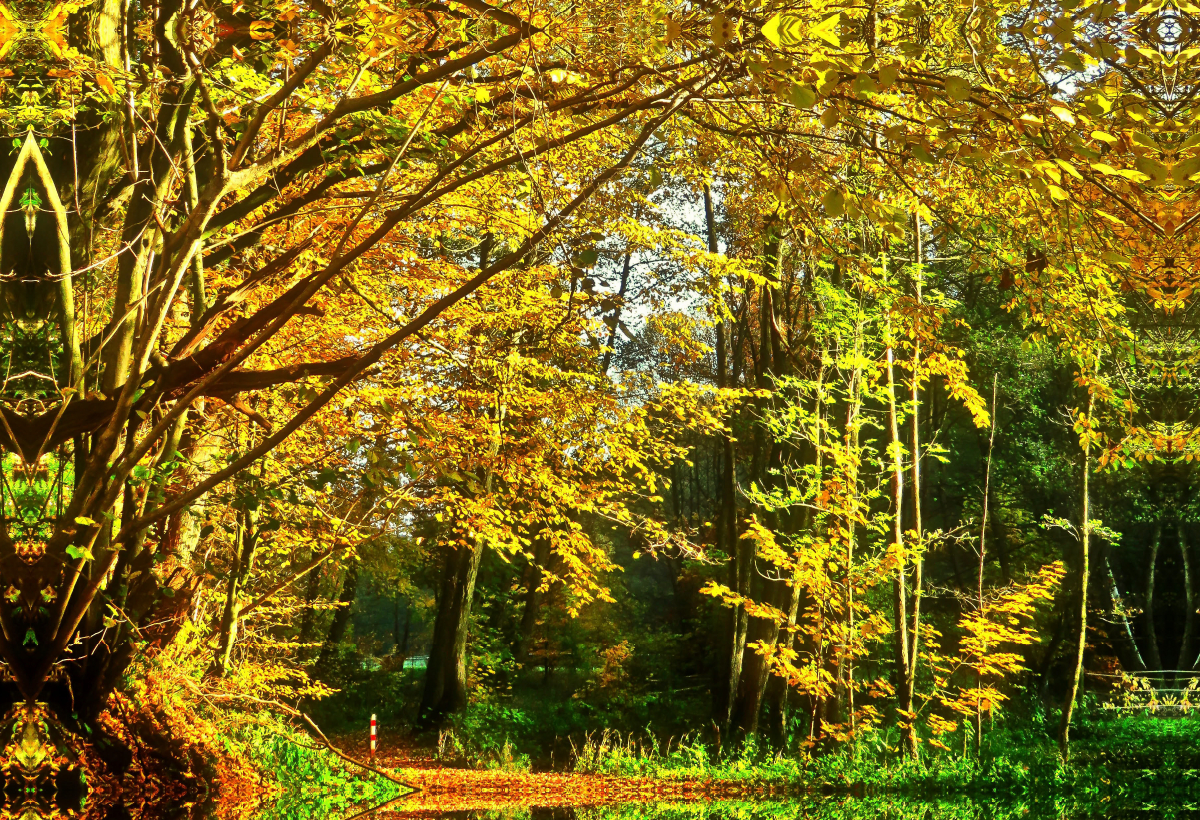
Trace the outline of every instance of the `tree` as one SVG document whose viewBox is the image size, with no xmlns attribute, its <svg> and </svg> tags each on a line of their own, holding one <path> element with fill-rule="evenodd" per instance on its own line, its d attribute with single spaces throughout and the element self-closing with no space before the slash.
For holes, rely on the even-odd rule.
<svg viewBox="0 0 1200 820">
<path fill-rule="evenodd" d="M 245 5 L 215 11 L 215 38 L 204 40 L 201 12 L 109 2 L 95 54 L 60 49 L 61 76 L 11 123 L 21 149 L 8 166 L 7 204 L 22 185 L 27 237 L 6 226 L 6 332 L 16 357 L 29 363 L 5 386 L 2 439 L 10 494 L 46 499 L 6 515 L 2 547 L 21 559 L 3 564 L 0 653 L 13 679 L 8 700 L 47 700 L 67 725 L 91 724 L 142 641 L 169 641 L 196 583 L 189 556 L 203 532 L 188 521 L 199 503 L 318 418 L 343 391 L 492 279 L 551 247 L 556 232 L 585 222 L 588 202 L 618 178 L 654 133 L 722 71 L 660 50 L 655 69 L 640 59 L 647 43 L 631 29 L 637 15 L 615 6 L 606 24 L 624 33 L 616 51 L 588 47 L 589 21 L 576 12 L 471 1 L 406 10 L 333 8 L 320 1 L 276 12 Z M 421 272 L 450 262 L 414 263 L 408 236 L 440 241 L 457 223 L 496 225 L 495 252 L 477 271 L 449 265 L 443 285 L 426 289 Z M 242 416 L 263 429 L 263 435 L 211 448 L 210 434 Z M 302 388 L 272 399 L 269 418 L 245 397 L 290 384 Z M 371 298 L 400 271 L 408 280 L 385 305 Z M 160 19 L 151 44 L 134 35 L 134 19 Z M 253 537 L 246 537 L 233 575 L 248 568 Z M 232 583 L 226 636 L 236 623 L 237 591 Z"/>
</svg>

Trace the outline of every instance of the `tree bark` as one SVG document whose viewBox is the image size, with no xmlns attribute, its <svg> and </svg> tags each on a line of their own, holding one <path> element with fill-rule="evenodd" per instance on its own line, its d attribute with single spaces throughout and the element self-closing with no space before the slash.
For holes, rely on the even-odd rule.
<svg viewBox="0 0 1200 820">
<path fill-rule="evenodd" d="M 447 558 L 438 604 L 438 611 L 425 679 L 419 718 L 420 726 L 429 727 L 442 726 L 448 716 L 462 709 L 467 704 L 467 672 L 466 651 L 474 589 L 484 545 L 481 539 L 475 539 L 470 546 L 459 545 Z"/>
<path fill-rule="evenodd" d="M 890 319 L 887 325 L 886 365 L 892 468 L 893 514 L 893 546 L 897 562 L 896 573 L 893 579 L 894 660 L 894 673 L 897 702 L 898 720 L 901 730 L 901 745 L 906 755 L 916 758 L 917 752 L 912 696 L 909 684 L 912 674 L 909 650 L 907 587 L 906 574 L 908 562 L 903 535 L 903 490 L 904 478 L 901 454 L 902 446 L 895 393 L 894 360 Z"/>
<path fill-rule="evenodd" d="M 407 598 L 394 600 L 394 621 L 393 626 L 394 654 L 401 659 L 401 670 L 408 655 L 412 616 L 412 608 L 411 601 Z M 404 614 L 403 626 L 401 626 L 400 613 L 402 607 Z"/>
<path fill-rule="evenodd" d="M 1162 522 L 1156 522 L 1153 528 L 1146 570 L 1143 622 L 1147 639 L 1147 657 L 1154 680 L 1158 680 L 1163 667 L 1157 634 L 1155 619 L 1156 611 L 1156 568 L 1161 542 Z"/>
<path fill-rule="evenodd" d="M 790 683 L 783 675 L 771 675 L 765 694 L 765 708 L 769 741 L 776 748 L 783 748 L 786 740 Z M 794 571 L 790 585 L 790 596 L 786 626 L 777 643 L 777 650 L 797 646 L 799 639 L 796 630 L 802 601 L 806 596 L 800 580 L 798 571 Z M 822 349 L 814 399 L 814 417 L 816 421 L 811 452 L 818 483 L 822 474 L 822 423 L 825 368 L 824 362 L 826 351 Z M 803 518 L 803 527 L 806 531 L 811 527 L 814 517 L 811 509 L 806 509 Z"/>
<path fill-rule="evenodd" d="M 316 665 L 318 670 L 327 670 L 332 662 L 345 635 L 350 621 L 352 607 L 357 595 L 359 576 L 359 565 L 357 560 L 353 560 L 347 568 L 336 610 Z"/>
<path fill-rule="evenodd" d="M 1078 601 L 1077 605 L 1078 625 L 1074 649 L 1073 668 L 1069 683 L 1067 698 L 1062 711 L 1058 735 L 1060 756 L 1065 763 L 1069 757 L 1069 731 L 1083 673 L 1083 664 L 1086 645 L 1089 568 L 1090 514 L 1090 494 L 1089 490 L 1091 437 L 1089 432 L 1083 448 L 1082 493 L 1080 532 L 1080 558 L 1078 578 Z M 1091 425 L 1094 406 L 1094 395 L 1089 391 L 1087 419 Z M 1097 370 L 1100 363 L 1097 358 Z"/>
<path fill-rule="evenodd" d="M 991 492 L 991 477 L 996 425 L 998 374 L 994 374 L 992 395 L 991 428 L 988 442 L 985 475 L 985 489 L 983 502 L 977 582 L 977 610 L 981 618 L 984 610 L 984 573 L 986 557 L 986 534 L 988 525 L 989 503 Z M 975 749 L 977 758 L 980 752 L 982 739 L 982 705 L 977 696 L 976 701 Z M 977 668 L 976 681 L 976 689 L 982 691 L 982 675 Z"/>
<path fill-rule="evenodd" d="M 749 737 L 757 734 L 766 687 L 771 674 L 769 658 L 751 644 L 760 644 L 765 647 L 774 647 L 779 637 L 781 623 L 773 618 L 751 618 L 742 667 L 742 676 L 737 694 L 731 731 L 735 737 Z M 763 579 L 761 601 L 778 609 L 781 603 L 780 596 L 784 582 L 772 579 Z"/>
<path fill-rule="evenodd" d="M 218 643 L 211 674 L 222 678 L 228 670 L 237 634 L 243 588 L 251 570 L 258 540 L 255 528 L 256 514 L 247 510 L 239 511 L 238 542 L 226 587 L 226 596 L 220 624 Z"/>
<path fill-rule="evenodd" d="M 1176 669 L 1188 673 L 1194 668 L 1196 656 L 1194 647 L 1195 625 L 1197 604 L 1195 590 L 1195 578 L 1184 524 L 1180 521 L 1177 525 L 1177 535 L 1184 573 L 1185 613 L 1185 624 Z"/>
<path fill-rule="evenodd" d="M 833 702 L 825 704 L 825 712 L 828 716 L 839 708 L 837 698 L 844 696 L 851 736 L 855 735 L 857 720 L 854 695 L 855 685 L 854 671 L 855 633 L 854 561 L 857 534 L 855 511 L 847 510 L 843 522 L 846 534 L 846 547 L 844 565 L 846 581 L 845 611 L 846 623 L 846 636 L 837 655 L 837 667 Z M 863 377 L 861 361 L 864 330 L 864 321 L 860 316 L 854 327 L 853 365 L 851 369 L 848 389 L 845 442 L 845 485 L 854 496 L 858 497 L 860 488 L 858 461 L 860 453 L 861 414 L 864 396 Z"/>
<path fill-rule="evenodd" d="M 723 432 L 720 437 L 721 450 L 716 531 L 716 548 L 728 557 L 727 581 L 730 588 L 743 595 L 749 590 L 750 564 L 745 552 L 747 548 L 738 538 L 735 466 L 735 454 L 731 435 Z M 732 720 L 734 700 L 741 677 L 743 655 L 747 637 L 748 617 L 741 604 L 721 610 L 717 669 L 713 690 L 713 719 L 722 737 L 727 737 Z M 723 318 L 716 323 L 716 384 L 719 390 L 729 387 L 728 338 L 727 322 Z M 716 253 L 719 248 L 711 190 L 707 185 L 703 189 L 709 252 Z"/>
<path fill-rule="evenodd" d="M 545 592 L 541 587 L 544 569 L 550 560 L 550 543 L 547 537 L 538 537 L 535 541 L 533 555 L 526 568 L 524 581 L 525 599 L 514 652 L 514 657 L 518 664 L 525 666 L 529 663 L 533 641 L 537 630 L 537 625 Z"/>
<path fill-rule="evenodd" d="M 1117 649 L 1118 655 L 1124 668 L 1142 672 L 1146 671 L 1147 667 L 1138 647 L 1129 619 L 1124 613 L 1116 614 L 1117 607 L 1122 605 L 1122 598 L 1111 566 L 1110 551 L 1109 547 L 1104 547 L 1099 554 L 1100 569 L 1108 597 L 1108 609 L 1113 612 L 1116 626 L 1116 636 L 1113 642 Z"/>
<path fill-rule="evenodd" d="M 630 277 L 632 253 L 626 253 L 623 264 L 619 282 L 618 299 L 612 313 L 609 335 L 600 368 L 601 375 L 607 375 L 610 368 L 615 349 L 618 330 L 620 326 L 620 320 L 623 308 L 623 301 L 626 294 Z"/>
<path fill-rule="evenodd" d="M 316 620 L 316 609 L 315 604 L 319 590 L 321 577 L 320 569 L 314 569 L 308 573 L 305 583 L 305 590 L 304 595 L 305 607 L 301 617 L 300 629 L 298 634 L 297 641 L 301 645 L 300 654 L 302 658 L 311 656 L 311 648 L 307 648 L 303 645 L 313 642 Z"/>
<path fill-rule="evenodd" d="M 737 687 L 730 731 L 731 736 L 748 737 L 757 733 L 766 688 L 771 671 L 770 658 L 753 645 L 775 648 L 780 632 L 780 621 L 773 617 L 757 618 L 749 619 L 740 680 Z M 784 244 L 778 232 L 778 226 L 773 222 L 767 225 L 765 280 L 759 291 L 759 313 L 758 386 L 764 390 L 777 390 L 775 380 L 789 372 L 780 329 L 780 318 L 776 296 L 781 278 Z M 773 440 L 764 443 L 766 428 L 760 424 L 755 429 L 757 452 L 766 451 L 766 457 L 761 464 L 760 480 L 763 487 L 769 489 L 777 485 L 780 479 L 776 473 L 782 461 L 783 445 Z M 763 578 L 761 585 L 761 601 L 777 609 L 785 606 L 786 585 L 783 580 Z M 783 517 L 767 511 L 766 519 L 778 535 Z M 749 541 L 747 563 L 752 566 L 757 559 L 757 547 Z"/>
<path fill-rule="evenodd" d="M 916 674 L 919 661 L 919 648 L 921 609 L 923 586 L 923 556 L 924 552 L 921 501 L 922 485 L 920 467 L 921 456 L 920 441 L 920 375 L 921 351 L 919 337 L 914 340 L 912 392 L 913 415 L 911 456 L 913 531 L 916 543 L 913 565 L 912 606 L 912 624 L 909 634 L 909 674 L 905 699 L 910 704 L 914 701 Z M 924 256 L 923 236 L 919 214 L 914 212 L 914 259 L 919 269 L 913 281 L 917 303 L 921 305 Z"/>
</svg>

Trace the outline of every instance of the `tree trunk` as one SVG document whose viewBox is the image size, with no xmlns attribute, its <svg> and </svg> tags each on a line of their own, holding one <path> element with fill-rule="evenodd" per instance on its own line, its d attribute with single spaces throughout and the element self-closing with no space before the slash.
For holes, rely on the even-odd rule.
<svg viewBox="0 0 1200 820">
<path fill-rule="evenodd" d="M 780 631 L 780 623 L 773 618 L 751 618 L 742 666 L 742 675 L 735 702 L 733 720 L 730 731 L 739 738 L 757 735 L 765 691 L 771 674 L 769 658 L 751 644 L 760 644 L 765 647 L 775 647 Z M 782 602 L 779 600 L 783 585 L 781 581 L 763 579 L 761 601 L 778 608 Z"/>
<path fill-rule="evenodd" d="M 1189 673 L 1195 666 L 1196 652 L 1194 648 L 1195 624 L 1197 604 L 1195 590 L 1195 579 L 1184 524 L 1180 521 L 1177 525 L 1177 535 L 1184 573 L 1185 615 L 1185 624 L 1176 669 Z"/>
<path fill-rule="evenodd" d="M 238 621 L 242 604 L 242 590 L 251 570 L 258 539 L 255 530 L 256 515 L 250 511 L 239 511 L 238 542 L 226 587 L 226 596 L 220 624 L 218 644 L 212 670 L 214 676 L 223 677 L 228 670 L 238 630 Z"/>
<path fill-rule="evenodd" d="M 483 539 L 476 539 L 471 546 L 459 545 L 447 558 L 441 591 L 438 597 L 438 611 L 425 679 L 419 719 L 421 726 L 428 727 L 441 726 L 449 715 L 461 710 L 467 704 L 467 674 L 466 651 L 474 589 L 483 552 Z"/>
<path fill-rule="evenodd" d="M 912 623 L 909 633 L 909 675 L 904 700 L 911 705 L 914 698 L 917 667 L 919 663 L 919 648 L 921 609 L 923 586 L 923 557 L 924 553 L 921 496 L 922 487 L 920 467 L 921 456 L 920 441 L 920 375 L 921 351 L 919 339 L 914 340 L 912 394 L 913 413 L 911 458 L 913 529 L 915 546 L 912 593 Z M 921 305 L 924 250 L 920 216 L 914 212 L 914 259 L 919 269 L 913 281 L 917 303 Z"/>
<path fill-rule="evenodd" d="M 720 435 L 721 455 L 718 482 L 718 506 L 715 538 L 717 549 L 729 557 L 727 567 L 727 584 L 741 595 L 749 591 L 750 561 L 746 554 L 749 545 L 741 543 L 737 531 L 735 456 L 732 438 L 727 432 Z M 722 609 L 719 637 L 718 661 L 713 690 L 713 720 L 722 736 L 727 736 L 732 721 L 734 700 L 741 677 L 743 655 L 747 637 L 748 617 L 742 605 Z M 716 323 L 716 384 L 719 390 L 729 387 L 728 339 L 727 324 L 723 319 Z M 703 187 L 709 252 L 716 253 L 719 249 L 711 191 L 707 185 Z"/>
<path fill-rule="evenodd" d="M 412 610 L 411 601 L 407 598 L 401 599 L 397 598 L 394 603 L 394 622 L 393 626 L 394 654 L 401 659 L 401 670 L 408 655 Z M 403 602 L 404 619 L 402 628 L 400 618 L 401 602 Z"/>
<path fill-rule="evenodd" d="M 1082 494 L 1080 532 L 1080 558 L 1078 578 L 1078 597 L 1077 614 L 1079 620 L 1074 649 L 1073 670 L 1070 678 L 1067 697 L 1062 711 L 1058 735 L 1060 755 L 1065 763 L 1069 756 L 1069 731 L 1083 673 L 1083 664 L 1086 645 L 1089 570 L 1090 512 L 1090 496 L 1089 491 L 1091 438 L 1090 433 L 1083 447 Z M 1090 425 L 1094 404 L 1094 395 L 1089 391 L 1087 419 Z"/>
<path fill-rule="evenodd" d="M 359 563 L 355 560 L 350 563 L 347 569 L 339 598 L 339 605 L 336 610 L 316 665 L 318 670 L 326 670 L 332 662 L 345 635 L 350 621 L 352 607 L 357 595 L 359 576 Z"/>
<path fill-rule="evenodd" d="M 901 729 L 901 744 L 905 754 L 915 758 L 918 752 L 914 724 L 912 693 L 909 684 L 912 674 L 909 650 L 907 588 L 906 574 L 908 562 L 903 535 L 903 489 L 904 479 L 901 453 L 902 449 L 895 392 L 894 357 L 891 334 L 891 324 L 888 320 L 886 345 L 888 405 L 892 465 L 893 517 L 893 543 L 897 564 L 893 580 L 894 660 L 894 674 L 897 699 L 898 722 Z"/>
<path fill-rule="evenodd" d="M 838 654 L 835 690 L 835 700 L 839 693 L 844 696 L 852 739 L 856 731 L 854 659 L 855 643 L 855 605 L 854 564 L 856 541 L 856 511 L 847 510 L 843 523 L 846 534 L 846 547 L 844 565 L 846 580 L 846 637 Z M 854 330 L 853 364 L 850 375 L 848 394 L 845 441 L 846 451 L 845 484 L 853 496 L 858 497 L 860 492 L 858 460 L 860 456 L 860 434 L 862 423 L 861 414 L 864 396 L 863 377 L 861 364 L 864 329 L 864 320 L 860 317 L 856 322 Z M 838 709 L 838 703 L 826 704 L 826 709 Z"/>
<path fill-rule="evenodd" d="M 1143 619 L 1147 641 L 1147 659 L 1151 668 L 1152 679 L 1157 683 L 1163 667 L 1156 629 L 1155 617 L 1156 567 L 1160 548 L 1162 527 L 1161 522 L 1156 522 L 1153 527 L 1145 578 L 1144 613 Z"/>
<path fill-rule="evenodd" d="M 783 675 L 773 675 L 768 682 L 765 697 L 766 716 L 769 741 L 776 748 L 783 748 L 786 737 L 790 683 Z M 814 398 L 814 416 L 816 420 L 811 455 L 818 483 L 822 474 L 822 424 L 824 401 L 825 356 L 827 351 L 823 348 L 821 352 L 821 364 L 818 368 Z M 798 570 L 793 572 L 790 588 L 790 597 L 786 627 L 777 644 L 779 650 L 789 647 L 796 647 L 800 640 L 796 631 L 802 600 L 805 596 Z M 803 529 L 807 530 L 812 526 L 814 515 L 812 509 L 806 509 L 803 516 Z"/>
<path fill-rule="evenodd" d="M 1068 622 L 1066 610 L 1070 605 L 1070 596 L 1065 589 L 1060 589 L 1053 610 L 1059 614 L 1050 641 L 1037 667 L 1036 673 L 1037 679 L 1037 690 L 1039 698 L 1045 705 L 1050 706 L 1049 692 L 1053 669 L 1059 653 L 1066 638 Z"/>
<path fill-rule="evenodd" d="M 1144 672 L 1147 667 L 1138 647 L 1130 622 L 1124 612 L 1116 613 L 1117 608 L 1124 606 L 1111 565 L 1110 550 L 1106 545 L 1099 553 L 1100 569 L 1108 597 L 1108 610 L 1113 613 L 1113 619 L 1116 629 L 1115 638 L 1111 637 L 1116 648 L 1123 667 L 1130 670 Z"/>
<path fill-rule="evenodd" d="M 550 559 L 550 540 L 545 537 L 539 537 L 535 540 L 533 556 L 527 565 L 524 579 L 525 599 L 514 652 L 516 663 L 526 666 L 530 660 L 531 650 L 536 631 L 542 603 L 545 593 L 541 588 L 544 570 Z"/>
<path fill-rule="evenodd" d="M 632 253 L 627 253 L 624 258 L 617 297 L 617 301 L 610 319 L 609 335 L 600 368 L 601 375 L 607 375 L 615 350 L 616 341 L 623 307 L 623 301 L 626 294 L 630 277 Z"/>
<path fill-rule="evenodd" d="M 991 477 L 996 425 L 998 374 L 994 374 L 992 395 L 991 426 L 988 442 L 981 528 L 977 580 L 977 610 L 981 619 L 984 611 L 984 574 L 986 558 L 986 534 L 988 525 L 989 503 L 991 495 Z M 977 758 L 980 752 L 982 739 L 982 705 L 977 695 L 976 702 L 975 749 Z M 981 693 L 983 684 L 981 673 L 977 666 L 976 687 Z M 988 647 L 984 646 L 981 651 L 986 651 Z M 979 658 L 980 665 L 985 659 Z"/>
<path fill-rule="evenodd" d="M 316 612 L 315 603 L 319 592 L 321 575 L 319 566 L 308 573 L 305 584 L 305 607 L 301 617 L 300 629 L 298 634 L 297 641 L 301 645 L 299 652 L 301 658 L 311 657 L 311 647 L 303 646 L 313 642 L 316 620 Z"/>
<path fill-rule="evenodd" d="M 730 731 L 731 736 L 749 737 L 757 733 L 766 687 L 772 671 L 769 657 L 751 645 L 774 648 L 778 640 L 781 623 L 774 617 L 750 619 L 742 664 L 742 675 L 737 687 Z M 759 290 L 759 312 L 758 387 L 770 391 L 777 390 L 775 380 L 787 373 L 788 369 L 780 327 L 777 292 L 780 280 L 785 246 L 773 221 L 767 228 L 765 271 L 766 280 Z M 769 489 L 778 484 L 779 478 L 775 473 L 781 464 L 784 446 L 773 440 L 764 443 L 765 426 L 760 424 L 755 427 L 756 452 L 766 451 L 766 458 L 762 464 L 760 479 L 763 487 Z M 786 585 L 784 581 L 763 579 L 760 600 L 777 609 L 785 606 Z M 767 511 L 766 518 L 773 531 L 778 532 L 782 517 Z M 748 558 L 750 566 L 757 560 L 757 547 L 751 543 Z"/>
</svg>

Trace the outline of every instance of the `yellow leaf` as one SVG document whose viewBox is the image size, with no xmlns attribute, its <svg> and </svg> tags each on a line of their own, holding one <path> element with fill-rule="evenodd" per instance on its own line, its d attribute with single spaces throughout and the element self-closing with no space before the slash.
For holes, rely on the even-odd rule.
<svg viewBox="0 0 1200 820">
<path fill-rule="evenodd" d="M 1055 163 L 1069 174 L 1080 180 L 1084 179 L 1079 172 L 1072 164 L 1060 159 L 1055 159 Z"/>
<path fill-rule="evenodd" d="M 780 27 L 782 20 L 782 14 L 777 14 L 772 17 L 763 25 L 762 30 L 764 37 L 775 46 L 781 46 L 781 41 Z"/>
<path fill-rule="evenodd" d="M 837 48 L 841 48 L 841 43 L 837 33 L 837 28 L 840 23 L 840 13 L 836 13 L 810 29 L 809 32 L 810 37 L 816 37 Z"/>
<path fill-rule="evenodd" d="M 1068 125 L 1076 125 L 1076 119 L 1072 112 L 1065 108 L 1060 106 L 1052 106 L 1050 110 L 1061 120 Z"/>
</svg>

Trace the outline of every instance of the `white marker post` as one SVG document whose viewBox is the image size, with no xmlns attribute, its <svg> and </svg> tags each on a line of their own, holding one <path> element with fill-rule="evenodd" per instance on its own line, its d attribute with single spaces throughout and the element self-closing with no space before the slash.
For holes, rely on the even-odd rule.
<svg viewBox="0 0 1200 820">
<path fill-rule="evenodd" d="M 370 761 L 373 765 L 376 750 L 377 738 L 377 726 L 376 715 L 372 713 L 370 720 Z"/>
</svg>

